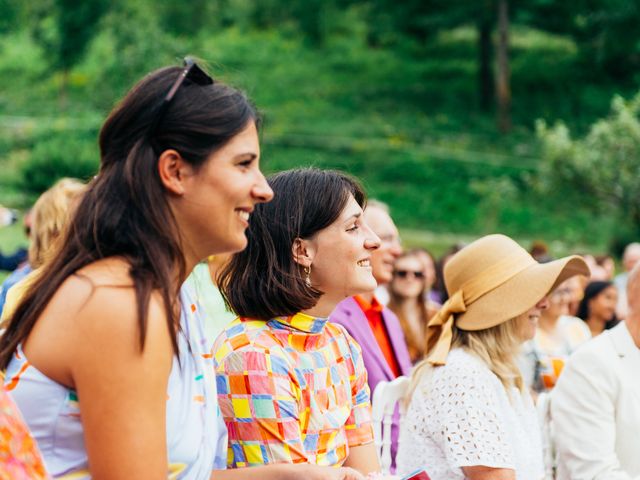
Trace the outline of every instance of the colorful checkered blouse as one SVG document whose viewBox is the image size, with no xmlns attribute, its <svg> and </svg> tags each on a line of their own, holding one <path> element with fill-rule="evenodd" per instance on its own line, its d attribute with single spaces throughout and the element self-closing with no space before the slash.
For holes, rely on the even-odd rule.
<svg viewBox="0 0 640 480">
<path fill-rule="evenodd" d="M 239 318 L 232 322 L 217 339 L 213 349 L 216 361 L 218 400 L 229 434 L 228 467 L 233 468 L 275 463 L 308 463 L 329 466 L 341 466 L 349 454 L 349 448 L 373 442 L 371 418 L 370 393 L 360 348 L 342 326 L 317 318 L 299 313 L 291 317 L 280 317 L 267 321 Z"/>
</svg>

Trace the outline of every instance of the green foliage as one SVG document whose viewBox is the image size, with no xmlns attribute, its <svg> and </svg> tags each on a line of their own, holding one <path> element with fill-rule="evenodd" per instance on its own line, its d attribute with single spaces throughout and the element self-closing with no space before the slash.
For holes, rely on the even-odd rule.
<svg viewBox="0 0 640 480">
<path fill-rule="evenodd" d="M 630 229 L 636 234 L 640 233 L 640 93 L 628 102 L 618 95 L 612 102 L 610 115 L 594 123 L 587 134 L 581 138 L 573 139 L 567 127 L 561 122 L 550 128 L 543 122 L 538 122 L 538 134 L 543 144 L 543 168 L 541 172 L 541 185 L 548 191 L 561 188 L 565 191 L 579 192 L 584 205 L 591 207 L 594 211 L 612 214 L 620 223 L 619 230 Z"/>
<path fill-rule="evenodd" d="M 57 64 L 62 70 L 68 70 L 80 60 L 96 30 L 96 26 L 108 5 L 106 0 L 56 0 L 57 12 L 57 26 L 59 38 Z"/>
<path fill-rule="evenodd" d="M 30 153 L 29 158 L 20 165 L 20 171 L 22 187 L 28 191 L 36 193 L 40 193 L 46 190 L 57 180 L 64 177 L 72 177 L 87 180 L 97 173 L 98 167 L 98 156 L 97 147 L 86 132 L 77 131 L 55 132 L 48 131 L 41 134 Z"/>
<path fill-rule="evenodd" d="M 91 39 L 96 31 L 96 27 L 108 4 L 106 0 L 34 0 L 27 3 L 24 8 L 31 18 L 31 32 L 34 38 L 48 53 L 51 66 L 56 69 L 67 71 L 81 59 Z"/>
<path fill-rule="evenodd" d="M 65 175 L 92 176 L 97 166 L 96 132 L 111 107 L 144 73 L 164 65 L 177 63 L 188 52 L 206 60 L 215 78 L 246 89 L 266 117 L 262 143 L 264 164 L 269 171 L 309 164 L 340 168 L 360 177 L 372 195 L 390 203 L 400 226 L 469 234 L 499 230 L 510 234 L 605 244 L 613 216 L 586 208 L 592 198 L 558 189 L 541 195 L 535 188 L 540 152 L 532 131 L 534 119 L 542 118 L 551 123 L 561 117 L 576 135 L 606 112 L 613 92 L 629 95 L 631 85 L 605 79 L 604 66 L 585 63 L 583 39 L 575 34 L 572 22 L 582 7 L 541 0 L 512 1 L 511 57 L 514 131 L 508 136 L 498 136 L 491 115 L 478 106 L 478 22 L 494 22 L 496 2 L 351 0 L 332 0 L 328 2 L 227 0 L 159 3 L 148 0 L 111 2 L 95 24 L 85 52 L 64 76 L 49 69 L 53 53 L 27 33 L 38 29 L 39 38 L 59 43 L 55 4 L 62 0 L 1 1 L 11 5 L 16 24 L 0 33 L 0 199 L 26 203 L 18 191 L 26 185 L 33 193 L 49 186 L 58 167 Z M 67 81 L 68 107 L 61 115 L 57 94 L 63 81 Z"/>
</svg>

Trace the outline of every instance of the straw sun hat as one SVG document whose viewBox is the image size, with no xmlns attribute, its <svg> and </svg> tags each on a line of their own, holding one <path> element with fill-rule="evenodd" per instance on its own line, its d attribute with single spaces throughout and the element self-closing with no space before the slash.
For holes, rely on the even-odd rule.
<svg viewBox="0 0 640 480">
<path fill-rule="evenodd" d="M 542 264 L 538 263 L 529 253 L 509 237 L 498 234 L 483 237 L 466 246 L 447 262 L 444 269 L 445 284 L 450 297 L 434 317 L 428 322 L 427 341 L 428 361 L 434 365 L 443 365 L 450 349 L 453 325 L 463 330 L 477 331 L 492 327 L 525 313 L 562 282 L 575 275 L 589 275 L 589 268 L 581 257 L 576 255 Z"/>
</svg>

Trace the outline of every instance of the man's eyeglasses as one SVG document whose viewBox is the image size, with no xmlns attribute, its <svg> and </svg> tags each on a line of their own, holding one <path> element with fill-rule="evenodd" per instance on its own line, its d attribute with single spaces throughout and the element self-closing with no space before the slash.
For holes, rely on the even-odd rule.
<svg viewBox="0 0 640 480">
<path fill-rule="evenodd" d="M 394 276 L 405 279 L 406 278 L 413 277 L 417 279 L 422 279 L 426 276 L 425 275 L 423 271 L 422 271 L 400 270 L 396 270 L 393 272 Z"/>
<path fill-rule="evenodd" d="M 210 85 L 214 83 L 214 80 L 203 70 L 195 62 L 192 58 L 186 57 L 184 60 L 184 68 L 165 97 L 157 113 L 149 130 L 150 136 L 154 134 L 160 122 L 177 92 L 186 80 L 188 80 L 200 86 Z"/>
</svg>

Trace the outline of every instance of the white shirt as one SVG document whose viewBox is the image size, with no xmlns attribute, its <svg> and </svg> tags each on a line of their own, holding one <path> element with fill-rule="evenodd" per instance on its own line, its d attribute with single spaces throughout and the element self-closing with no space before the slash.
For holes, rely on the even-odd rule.
<svg viewBox="0 0 640 480">
<path fill-rule="evenodd" d="M 480 359 L 462 349 L 455 349 L 450 352 L 445 366 L 435 368 L 431 377 L 426 376 L 414 392 L 401 430 L 397 461 L 398 473 L 404 474 L 423 467 L 432 480 L 456 480 L 465 478 L 461 467 L 481 465 L 496 468 L 507 468 L 515 470 L 517 480 L 538 480 L 544 477 L 540 432 L 535 409 L 528 391 L 522 393 L 514 387 L 510 393 L 511 399 L 500 381 Z"/>
</svg>

